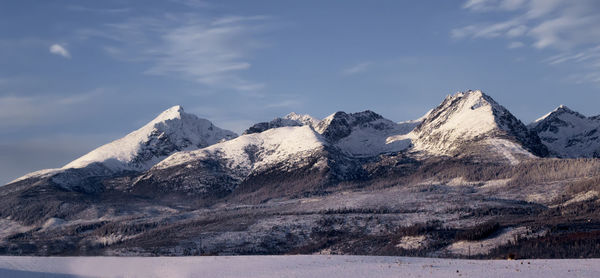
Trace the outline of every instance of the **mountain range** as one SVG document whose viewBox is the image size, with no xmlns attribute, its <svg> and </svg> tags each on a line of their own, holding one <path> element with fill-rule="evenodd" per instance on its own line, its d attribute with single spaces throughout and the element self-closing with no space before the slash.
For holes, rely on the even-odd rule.
<svg viewBox="0 0 600 278">
<path fill-rule="evenodd" d="M 499 256 L 508 250 L 524 248 L 539 238 L 561 242 L 554 252 L 574 241 L 559 241 L 568 234 L 554 231 L 555 225 L 566 225 L 575 233 L 600 233 L 600 219 L 593 213 L 599 199 L 600 161 L 600 116 L 588 117 L 561 106 L 527 126 L 489 96 L 478 90 L 455 93 L 445 98 L 442 103 L 417 120 L 396 123 L 370 110 L 355 113 L 337 112 L 323 119 L 294 113 L 249 127 L 240 135 L 217 127 L 209 121 L 184 112 L 181 106 L 169 108 L 140 129 L 94 150 L 60 168 L 42 170 L 23 176 L 0 188 L 0 253 L 46 255 L 152 255 L 321 253 L 366 254 L 393 254 L 437 256 Z M 570 220 L 563 217 L 569 213 L 587 221 L 572 229 Z M 546 249 L 539 247 L 526 250 L 544 253 Z"/>
</svg>

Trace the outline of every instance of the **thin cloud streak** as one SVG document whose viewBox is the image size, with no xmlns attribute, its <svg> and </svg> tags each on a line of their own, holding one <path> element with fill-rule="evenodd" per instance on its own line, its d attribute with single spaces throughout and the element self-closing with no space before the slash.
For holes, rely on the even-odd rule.
<svg viewBox="0 0 600 278">
<path fill-rule="evenodd" d="M 357 64 L 347 68 L 343 69 L 341 73 L 343 75 L 352 75 L 364 72 L 366 72 L 368 69 L 372 64 L 371 62 L 364 62 Z"/>
<path fill-rule="evenodd" d="M 554 65 L 569 62 L 577 64 L 582 71 L 573 75 L 578 78 L 568 78 L 579 83 L 585 82 L 600 83 L 600 81 L 596 76 L 600 75 L 600 58 L 599 54 L 600 40 L 600 6 L 594 0 L 567 1 L 551 0 L 468 0 L 463 4 L 463 8 L 473 13 L 495 13 L 505 17 L 495 22 L 481 22 L 453 29 L 450 32 L 450 36 L 455 40 L 470 39 L 504 39 L 512 41 L 507 45 L 509 49 L 521 48 L 528 45 L 535 49 L 556 51 L 558 54 L 546 60 L 547 64 Z"/>
<path fill-rule="evenodd" d="M 196 15 L 181 15 L 175 16 L 167 14 L 161 17 L 145 17 L 133 18 L 121 23 L 106 24 L 103 28 L 92 30 L 80 30 L 79 33 L 82 38 L 97 37 L 110 40 L 114 43 L 102 47 L 111 56 L 131 61 L 146 62 L 151 65 L 143 72 L 147 74 L 181 78 L 199 83 L 212 88 L 225 89 L 232 89 L 238 91 L 259 91 L 266 87 L 264 83 L 251 81 L 244 77 L 242 73 L 250 69 L 252 65 L 250 58 L 253 52 L 264 47 L 265 43 L 256 37 L 267 30 L 269 16 L 229 16 L 212 19 L 206 19 L 200 18 Z"/>
</svg>

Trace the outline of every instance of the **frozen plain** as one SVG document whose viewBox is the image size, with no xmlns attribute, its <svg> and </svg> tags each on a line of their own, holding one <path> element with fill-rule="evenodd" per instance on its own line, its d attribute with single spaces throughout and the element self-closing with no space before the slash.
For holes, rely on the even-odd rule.
<svg viewBox="0 0 600 278">
<path fill-rule="evenodd" d="M 5 257 L 0 257 L 0 277 L 179 277 L 326 277 L 330 278 L 363 277 L 541 277 L 545 278 L 556 277 L 600 277 L 600 259 L 521 260 L 512 261 L 500 260 L 468 260 L 404 257 L 352 256 L 298 255 L 296 256 L 249 256 L 187 257 Z"/>
</svg>

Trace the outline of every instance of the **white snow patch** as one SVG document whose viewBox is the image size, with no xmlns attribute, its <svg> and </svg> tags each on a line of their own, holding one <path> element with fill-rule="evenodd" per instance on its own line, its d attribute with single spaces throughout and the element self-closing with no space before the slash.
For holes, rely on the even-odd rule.
<svg viewBox="0 0 600 278">
<path fill-rule="evenodd" d="M 35 177 L 39 178 L 43 178 L 48 177 L 59 172 L 63 171 L 63 169 L 59 168 L 56 168 L 52 169 L 46 169 L 40 170 L 27 174 L 12 181 L 7 184 L 13 183 L 31 178 Z"/>
<path fill-rule="evenodd" d="M 516 228 L 506 228 L 498 235 L 487 239 L 476 241 L 458 241 L 445 248 L 445 250 L 451 253 L 461 255 L 472 255 L 487 254 L 496 247 L 507 244 L 511 241 L 515 241 L 518 236 L 525 237 L 534 237 L 539 235 L 543 235 L 544 232 L 526 234 L 530 230 L 526 227 L 518 227 Z"/>
<path fill-rule="evenodd" d="M 42 230 L 49 230 L 54 229 L 60 227 L 66 223 L 65 219 L 57 218 L 51 217 L 53 218 L 49 218 L 44 224 L 43 223 Z"/>
<path fill-rule="evenodd" d="M 597 199 L 600 195 L 598 191 L 593 190 L 585 192 L 582 192 L 576 195 L 571 199 L 563 203 L 564 206 L 575 203 L 580 202 L 591 201 L 589 200 Z"/>
<path fill-rule="evenodd" d="M 344 151 L 355 156 L 374 156 L 383 153 L 398 152 L 406 149 L 411 146 L 411 141 L 407 138 L 399 139 L 414 129 L 414 124 L 410 123 L 398 124 L 386 119 L 379 119 L 369 123 L 367 126 L 358 126 L 353 128 L 351 134 L 343 138 L 338 142 L 335 145 Z M 385 128 L 376 129 L 374 126 L 385 126 Z M 390 138 L 396 138 L 391 141 Z"/>
<path fill-rule="evenodd" d="M 489 138 L 484 141 L 491 147 L 491 150 L 503 156 L 513 165 L 519 164 L 520 162 L 519 156 L 527 158 L 535 158 L 535 156 L 526 150 L 518 144 L 511 141 L 505 139 L 495 138 Z"/>
<path fill-rule="evenodd" d="M 35 227 L 29 226 L 25 226 L 15 221 L 8 219 L 0 219 L 0 239 L 3 239 L 11 235 L 28 231 L 34 228 Z"/>
<path fill-rule="evenodd" d="M 408 250 L 418 249 L 421 248 L 426 247 L 429 245 L 429 241 L 425 235 L 420 235 L 418 236 L 405 236 L 401 238 L 400 243 L 397 244 L 396 247 Z"/>
</svg>

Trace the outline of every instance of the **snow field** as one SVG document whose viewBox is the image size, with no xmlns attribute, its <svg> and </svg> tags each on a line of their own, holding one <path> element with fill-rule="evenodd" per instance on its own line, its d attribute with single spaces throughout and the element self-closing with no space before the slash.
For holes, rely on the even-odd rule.
<svg viewBox="0 0 600 278">
<path fill-rule="evenodd" d="M 507 261 L 503 260 L 467 260 L 397 257 L 341 256 L 301 255 L 296 256 L 174 257 L 0 257 L 0 277 L 7 277 L 308 277 L 348 278 L 357 277 L 540 277 L 544 278 L 559 277 L 600 277 L 600 259 L 534 260 Z"/>
</svg>

